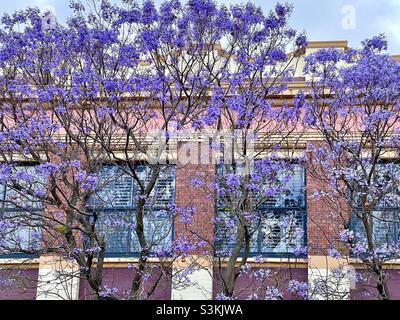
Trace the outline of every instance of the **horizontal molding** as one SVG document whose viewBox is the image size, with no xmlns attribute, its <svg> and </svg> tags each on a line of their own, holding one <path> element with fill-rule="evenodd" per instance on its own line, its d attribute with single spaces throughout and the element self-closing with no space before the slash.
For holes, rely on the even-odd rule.
<svg viewBox="0 0 400 320">
<path fill-rule="evenodd" d="M 308 42 L 307 48 L 317 49 L 328 48 L 340 48 L 347 49 L 348 47 L 348 41 L 346 40 L 332 40 L 330 41 L 312 41 Z"/>
</svg>

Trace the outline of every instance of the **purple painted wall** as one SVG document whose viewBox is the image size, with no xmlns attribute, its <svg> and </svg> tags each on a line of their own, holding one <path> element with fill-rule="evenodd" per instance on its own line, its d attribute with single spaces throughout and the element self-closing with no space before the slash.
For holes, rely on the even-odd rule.
<svg viewBox="0 0 400 320">
<path fill-rule="evenodd" d="M 370 275 L 367 281 L 357 282 L 356 289 L 352 291 L 352 300 L 380 300 L 379 294 L 376 288 L 376 276 Z M 389 270 L 387 271 L 389 282 L 388 280 L 389 291 L 392 296 L 391 298 L 395 300 L 400 300 L 400 270 Z M 355 271 L 363 275 L 366 273 L 359 270 Z"/>
<path fill-rule="evenodd" d="M 0 270 L 0 300 L 36 300 L 36 288 L 38 273 L 38 269 L 28 269 L 21 272 L 6 270 Z M 274 276 L 270 277 L 269 280 L 261 284 L 248 275 L 243 275 L 238 278 L 236 289 L 238 293 L 239 299 L 245 299 L 251 294 L 255 292 L 262 300 L 265 296 L 265 288 L 270 285 L 275 286 Z M 121 291 L 129 289 L 133 275 L 133 271 L 126 268 L 109 268 L 104 270 L 104 284 L 110 287 L 116 287 Z M 280 274 L 275 278 L 280 280 L 280 290 L 284 295 L 284 299 L 297 299 L 291 295 L 287 290 L 287 284 L 290 279 L 307 282 L 307 269 L 295 269 L 289 270 L 275 269 Z M 379 297 L 375 288 L 374 277 L 370 277 L 368 281 L 362 283 L 358 282 L 355 290 L 352 291 L 352 300 L 377 300 Z M 393 299 L 400 300 L 400 270 L 388 270 L 389 278 L 389 288 Z M 163 279 L 150 299 L 155 300 L 171 300 L 171 284 L 169 280 Z M 90 287 L 85 280 L 81 280 L 79 295 L 80 299 L 92 299 Z M 215 298 L 217 294 L 221 292 L 221 283 L 218 279 L 218 273 L 215 273 L 216 279 L 213 285 L 213 297 Z M 5 283 L 7 279 L 15 279 L 8 284 Z"/>
<path fill-rule="evenodd" d="M 103 284 L 110 288 L 117 288 L 120 293 L 130 289 L 130 288 L 134 274 L 133 270 L 126 268 L 108 268 L 103 270 Z M 149 300 L 171 300 L 171 283 L 170 279 L 163 277 L 158 284 L 154 292 L 149 298 Z M 90 300 L 94 298 L 90 286 L 86 280 L 82 279 L 80 282 L 79 299 L 82 300 Z M 159 271 L 158 269 L 153 272 L 150 278 L 146 283 L 145 290 L 148 290 L 153 283 L 157 276 Z"/>
<path fill-rule="evenodd" d="M 26 270 L 19 271 L 13 270 L 0 270 L 0 300 L 35 300 L 36 298 L 37 285 L 38 273 L 38 269 L 30 269 Z"/>
<path fill-rule="evenodd" d="M 279 283 L 279 291 L 282 293 L 285 300 L 295 300 L 299 298 L 292 295 L 288 290 L 288 282 L 291 280 L 296 280 L 302 282 L 307 282 L 308 276 L 308 270 L 296 268 L 290 269 L 276 269 L 270 268 L 272 274 L 263 282 L 258 281 L 250 274 L 257 270 L 255 267 L 249 273 L 240 275 L 236 283 L 235 290 L 238 300 L 246 300 L 251 294 L 256 293 L 260 300 L 264 300 L 266 288 L 269 286 L 276 287 Z M 213 294 L 214 300 L 218 294 L 222 292 L 221 278 L 220 275 L 225 273 L 216 271 L 214 273 Z"/>
</svg>

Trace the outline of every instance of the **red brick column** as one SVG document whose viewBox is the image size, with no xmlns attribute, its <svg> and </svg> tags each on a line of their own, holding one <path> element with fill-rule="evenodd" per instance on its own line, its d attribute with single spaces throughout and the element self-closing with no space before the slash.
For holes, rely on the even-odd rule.
<svg viewBox="0 0 400 320">
<path fill-rule="evenodd" d="M 343 198 L 337 197 L 333 198 L 325 196 L 326 192 L 331 194 L 331 189 L 326 180 L 324 172 L 326 168 L 322 168 L 315 160 L 311 153 L 310 158 L 307 168 L 307 175 L 306 179 L 307 187 L 307 235 L 309 255 L 314 255 L 325 256 L 329 248 L 333 245 L 337 245 L 338 235 L 343 229 L 344 223 L 348 216 L 348 208 Z M 315 146 L 321 145 L 321 142 L 313 141 L 309 142 Z M 315 193 L 321 194 L 321 197 L 315 197 Z"/>
<path fill-rule="evenodd" d="M 330 186 L 326 177 L 326 168 L 320 165 L 311 151 L 310 151 L 307 169 L 307 229 L 308 251 L 308 280 L 311 286 L 316 283 L 325 283 L 327 288 L 323 294 L 318 294 L 311 298 L 322 300 L 345 300 L 350 298 L 350 292 L 351 282 L 349 277 L 350 273 L 347 256 L 347 252 L 343 250 L 343 259 L 335 259 L 328 256 L 328 250 L 332 247 L 339 250 L 341 245 L 338 241 L 340 231 L 343 230 L 344 223 L 347 219 L 349 210 L 343 198 L 332 194 Z M 342 269 L 344 273 L 339 279 L 332 270 L 338 268 Z M 321 142 L 315 141 L 310 142 L 314 146 L 321 145 Z M 338 287 L 332 285 L 332 283 L 341 283 Z M 315 196 L 316 192 L 319 196 Z"/>
<path fill-rule="evenodd" d="M 211 161 L 204 161 L 204 157 L 200 162 L 200 155 L 194 157 L 198 159 L 197 163 L 182 163 L 178 156 L 176 171 L 176 204 L 178 208 L 183 208 L 192 207 L 196 210 L 191 222 L 188 226 L 184 225 L 180 219 L 176 219 L 174 226 L 174 240 L 180 236 L 185 235 L 189 237 L 194 233 L 200 237 L 212 243 L 214 231 L 214 224 L 215 198 L 212 186 L 215 180 L 215 170 L 216 166 Z M 192 186 L 193 179 L 200 179 L 202 186 Z M 178 149 L 178 155 L 180 149 L 183 145 L 182 143 Z"/>
<path fill-rule="evenodd" d="M 174 229 L 174 240 L 184 236 L 196 243 L 202 240 L 209 244 L 203 247 L 198 247 L 193 250 L 190 256 L 174 263 L 174 270 L 192 270 L 188 277 L 191 283 L 184 288 L 175 287 L 173 278 L 172 294 L 171 295 L 173 300 L 208 300 L 212 299 L 213 291 L 213 253 L 212 249 L 214 229 L 215 196 L 214 197 L 215 165 L 211 159 L 211 154 L 206 147 L 206 158 L 208 152 L 208 160 L 201 157 L 201 150 L 205 148 L 201 148 L 201 144 L 196 142 L 191 142 L 187 143 L 179 143 L 176 176 L 176 204 L 178 208 L 183 208 L 191 207 L 196 210 L 189 224 L 185 225 L 179 217 L 175 220 Z M 202 182 L 200 186 L 194 186 L 192 183 L 193 179 L 197 179 Z M 188 162 L 188 157 L 192 160 Z"/>
</svg>

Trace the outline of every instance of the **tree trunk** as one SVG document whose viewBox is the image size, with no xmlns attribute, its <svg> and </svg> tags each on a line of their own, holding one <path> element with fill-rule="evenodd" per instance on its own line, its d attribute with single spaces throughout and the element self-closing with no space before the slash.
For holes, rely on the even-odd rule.
<svg viewBox="0 0 400 320">
<path fill-rule="evenodd" d="M 138 300 L 140 297 L 140 290 L 144 272 L 147 264 L 148 253 L 147 243 L 145 238 L 144 229 L 144 210 L 145 200 L 141 199 L 139 201 L 139 207 L 136 213 L 136 233 L 139 241 L 140 247 L 140 253 L 138 265 L 134 278 L 132 282 L 130 297 L 131 300 Z"/>
<path fill-rule="evenodd" d="M 235 280 L 235 268 L 237 260 L 240 254 L 241 249 L 244 241 L 245 232 L 243 227 L 240 227 L 238 231 L 237 238 L 236 246 L 233 250 L 229 260 L 228 263 L 225 276 L 224 295 L 228 297 L 232 297 L 234 292 Z"/>
</svg>

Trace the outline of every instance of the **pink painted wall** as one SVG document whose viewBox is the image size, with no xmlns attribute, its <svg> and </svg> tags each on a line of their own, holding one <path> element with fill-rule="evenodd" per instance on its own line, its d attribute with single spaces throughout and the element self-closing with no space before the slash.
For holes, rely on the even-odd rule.
<svg viewBox="0 0 400 320">
<path fill-rule="evenodd" d="M 0 300 L 35 300 L 36 298 L 38 273 L 38 269 L 28 269 L 22 271 L 0 270 Z M 9 278 L 12 282 L 8 284 L 3 283 Z"/>
<path fill-rule="evenodd" d="M 265 289 L 269 286 L 276 287 L 276 281 L 274 281 L 274 275 L 272 275 L 266 280 L 262 284 L 254 279 L 254 277 L 249 274 L 243 274 L 237 279 L 236 285 L 237 299 L 242 300 L 246 300 L 252 293 L 256 293 L 261 301 L 265 299 Z M 296 280 L 302 282 L 308 282 L 308 270 L 306 269 L 295 268 L 291 269 L 286 268 L 284 269 L 278 269 L 270 268 L 272 273 L 277 272 L 276 279 L 279 279 L 279 290 L 283 295 L 284 300 L 299 300 L 288 291 L 288 282 L 291 280 Z M 214 300 L 218 294 L 222 292 L 221 280 L 219 276 L 220 273 L 214 272 L 213 295 Z M 253 268 L 250 273 L 254 272 L 257 268 Z"/>
<path fill-rule="evenodd" d="M 352 300 L 380 300 L 379 294 L 376 288 L 376 276 L 372 276 L 366 281 L 356 283 L 356 289 L 352 291 Z M 388 270 L 387 272 L 389 280 L 388 282 L 389 290 L 393 300 L 400 300 L 400 270 Z M 357 272 L 361 272 L 358 269 Z"/>
<path fill-rule="evenodd" d="M 111 288 L 117 288 L 120 293 L 126 290 L 129 290 L 131 285 L 134 274 L 133 270 L 126 268 L 108 268 L 103 271 L 103 284 Z M 149 300 L 171 300 L 171 284 L 170 280 L 163 277 L 160 281 L 156 288 L 154 292 L 149 298 Z M 79 300 L 90 300 L 94 299 L 89 283 L 83 279 L 80 281 Z M 148 290 L 153 283 L 158 274 L 158 269 L 151 276 L 146 285 L 145 290 Z"/>
</svg>

